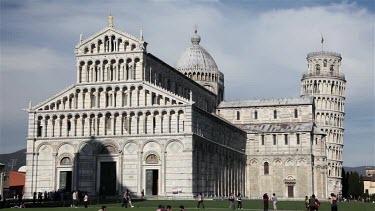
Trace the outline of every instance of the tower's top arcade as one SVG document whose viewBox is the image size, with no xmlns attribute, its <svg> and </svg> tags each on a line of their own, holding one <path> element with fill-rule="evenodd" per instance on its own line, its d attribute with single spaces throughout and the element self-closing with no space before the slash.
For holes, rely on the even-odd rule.
<svg viewBox="0 0 375 211">
<path fill-rule="evenodd" d="M 303 74 L 303 78 L 310 77 L 334 77 L 339 78 L 345 80 L 345 78 L 344 74 L 340 73 L 341 67 L 341 63 L 342 59 L 341 54 L 335 52 L 323 51 L 317 51 L 319 52 L 314 52 L 308 53 L 306 58 L 308 63 L 308 73 Z"/>
</svg>

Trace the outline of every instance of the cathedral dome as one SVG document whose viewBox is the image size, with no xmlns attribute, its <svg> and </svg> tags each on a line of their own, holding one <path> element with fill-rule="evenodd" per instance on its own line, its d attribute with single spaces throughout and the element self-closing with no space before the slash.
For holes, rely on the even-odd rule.
<svg viewBox="0 0 375 211">
<path fill-rule="evenodd" d="M 191 38 L 192 45 L 183 52 L 178 61 L 176 66 L 177 70 L 178 70 L 182 72 L 195 72 L 193 71 L 202 72 L 214 72 L 218 71 L 218 67 L 217 67 L 216 63 L 212 57 L 203 47 L 199 45 L 201 38 L 199 34 L 198 35 L 197 30 L 195 30 L 195 32 Z"/>
</svg>

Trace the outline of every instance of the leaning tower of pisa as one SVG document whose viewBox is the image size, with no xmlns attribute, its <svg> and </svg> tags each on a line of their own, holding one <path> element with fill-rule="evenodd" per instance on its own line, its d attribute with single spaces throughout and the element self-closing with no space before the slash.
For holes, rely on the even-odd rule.
<svg viewBox="0 0 375 211">
<path fill-rule="evenodd" d="M 343 161 L 342 156 L 343 148 L 344 144 L 343 140 L 344 130 L 344 124 L 345 86 L 346 81 L 344 73 L 340 73 L 342 56 L 340 54 L 333 52 L 320 51 L 307 54 L 308 72 L 303 74 L 301 81 L 302 85 L 301 96 L 313 96 L 314 98 L 316 108 L 315 111 L 315 122 L 317 126 L 323 129 L 326 134 L 327 169 L 328 179 L 327 183 L 328 189 L 328 193 L 332 193 L 341 194 L 341 173 Z"/>
</svg>

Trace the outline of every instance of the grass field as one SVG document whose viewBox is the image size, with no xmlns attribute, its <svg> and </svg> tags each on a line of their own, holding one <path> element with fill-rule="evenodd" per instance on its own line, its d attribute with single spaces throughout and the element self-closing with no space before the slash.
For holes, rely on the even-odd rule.
<svg viewBox="0 0 375 211">
<path fill-rule="evenodd" d="M 167 205 L 171 205 L 173 211 L 179 211 L 179 206 L 184 205 L 187 210 L 194 210 L 198 211 L 199 209 L 195 208 L 196 206 L 196 201 L 189 200 L 187 201 L 170 200 L 166 201 L 158 200 L 146 200 L 148 201 L 135 202 L 132 204 L 136 207 L 132 208 L 127 208 L 133 211 L 155 211 L 159 204 L 166 206 Z M 375 204 L 358 202 L 343 202 L 338 204 L 339 208 L 338 211 L 375 211 Z M 222 211 L 223 210 L 229 210 L 229 202 L 226 200 L 218 200 L 210 201 L 206 200 L 208 201 L 204 201 L 205 206 L 205 210 L 213 211 L 216 210 Z M 278 206 L 278 210 L 291 210 L 295 211 L 299 210 L 304 211 L 304 201 L 279 201 Z M 93 205 L 86 209 L 81 206 L 78 208 L 63 207 L 55 208 L 28 208 L 28 210 L 41 210 L 45 211 L 50 210 L 62 211 L 66 210 L 89 211 L 98 210 L 101 205 Z M 263 202 L 260 200 L 243 200 L 243 206 L 244 210 L 263 210 Z M 116 211 L 125 210 L 121 206 L 121 204 L 106 204 L 108 211 Z M 319 210 L 324 211 L 326 210 L 329 211 L 330 209 L 328 202 L 322 202 Z M 273 210 L 272 207 L 272 203 L 269 203 L 269 211 Z M 15 210 L 13 209 L 2 209 L 5 210 Z"/>
</svg>

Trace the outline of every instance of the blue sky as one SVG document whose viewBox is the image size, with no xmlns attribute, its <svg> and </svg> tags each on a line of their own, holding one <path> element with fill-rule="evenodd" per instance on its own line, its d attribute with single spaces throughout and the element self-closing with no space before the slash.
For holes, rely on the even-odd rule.
<svg viewBox="0 0 375 211">
<path fill-rule="evenodd" d="M 109 13 L 113 14 L 115 27 L 139 37 L 139 30 L 143 29 L 145 40 L 149 43 L 148 50 L 174 67 L 179 56 L 190 44 L 190 38 L 194 25 L 198 25 L 198 31 L 202 38 L 201 45 L 209 51 L 225 76 L 225 98 L 231 100 L 288 97 L 299 96 L 301 74 L 307 71 L 306 53 L 321 50 L 320 37 L 322 32 L 325 40 L 325 50 L 341 53 L 343 57 L 342 70 L 347 80 L 347 97 L 346 101 L 344 162 L 345 166 L 375 165 L 375 140 L 374 31 L 374 1 L 155 1 L 9 1 L 1 0 L 0 5 L 1 24 L 0 29 L 0 100 L 0 153 L 10 152 L 26 147 L 27 125 L 27 113 L 21 110 L 27 107 L 29 99 L 35 104 L 76 82 L 74 47 L 78 42 L 80 33 L 87 37 L 105 27 Z"/>
</svg>

